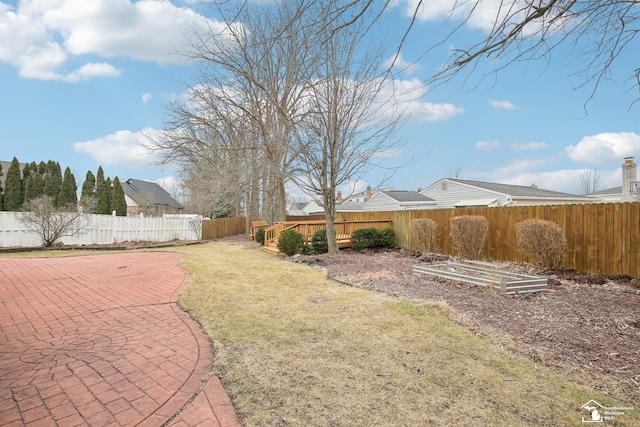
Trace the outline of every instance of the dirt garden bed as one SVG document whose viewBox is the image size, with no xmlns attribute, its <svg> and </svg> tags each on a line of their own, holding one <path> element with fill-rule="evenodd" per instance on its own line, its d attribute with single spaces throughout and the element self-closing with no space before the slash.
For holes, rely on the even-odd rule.
<svg viewBox="0 0 640 427">
<path fill-rule="evenodd" d="M 478 286 L 437 278 L 412 275 L 413 263 L 447 259 L 440 255 L 424 256 L 410 251 L 396 250 L 381 252 L 359 252 L 344 250 L 338 255 L 300 256 L 295 261 L 327 269 L 328 276 L 343 283 L 392 295 L 416 299 L 444 301 L 462 315 L 460 319 L 480 334 L 488 336 L 499 344 L 524 354 L 539 362 L 559 368 L 577 381 L 634 403 L 640 403 L 640 288 L 639 280 L 626 276 L 608 276 L 581 274 L 571 271 L 542 271 L 530 265 L 498 262 L 493 263 L 497 268 L 523 274 L 541 274 L 549 277 L 549 291 L 526 295 L 502 296 L 493 290 Z"/>
</svg>

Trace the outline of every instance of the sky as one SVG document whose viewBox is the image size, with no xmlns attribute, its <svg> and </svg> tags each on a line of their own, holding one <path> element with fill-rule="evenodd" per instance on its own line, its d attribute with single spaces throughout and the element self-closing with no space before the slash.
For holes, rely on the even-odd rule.
<svg viewBox="0 0 640 427">
<path fill-rule="evenodd" d="M 211 10 L 195 0 L 0 0 L 0 160 L 11 161 L 14 156 L 21 162 L 59 161 L 63 169 L 70 166 L 80 187 L 87 172 L 102 166 L 106 177 L 133 178 L 157 182 L 174 194 L 180 172 L 171 166 L 160 165 L 157 158 L 143 147 L 146 140 L 164 127 L 167 104 L 184 94 L 189 84 L 194 84 L 198 66 L 179 53 L 185 51 L 194 29 L 217 28 L 221 23 Z M 445 20 L 454 0 L 440 0 L 423 9 L 395 63 L 402 86 L 414 88 L 414 98 L 406 106 L 407 115 L 398 133 L 404 144 L 395 157 L 414 160 L 400 169 L 383 186 L 403 190 L 422 189 L 445 177 L 523 185 L 579 194 L 581 170 L 594 170 L 600 178 L 598 190 L 621 185 L 621 166 L 626 156 L 640 158 L 640 103 L 633 103 L 640 95 L 632 77 L 637 65 L 638 42 L 622 53 L 592 98 L 592 86 L 582 87 L 583 58 L 567 49 L 555 50 L 548 60 L 514 64 L 495 74 L 489 72 L 502 64 L 487 59 L 472 74 L 464 73 L 445 84 L 423 87 L 423 83 L 441 67 L 453 47 L 469 46 L 485 35 L 491 20 L 485 18 L 494 0 L 485 0 L 477 18 L 468 21 L 456 36 L 424 55 L 425 50 L 443 38 L 442 29 L 451 24 L 460 24 L 456 15 Z M 385 16 L 389 23 L 389 45 L 404 33 L 416 0 L 397 0 Z M 355 190 L 381 186 L 382 171 L 373 171 L 355 185 Z M 306 197 L 292 190 L 292 197 L 302 201 Z"/>
</svg>

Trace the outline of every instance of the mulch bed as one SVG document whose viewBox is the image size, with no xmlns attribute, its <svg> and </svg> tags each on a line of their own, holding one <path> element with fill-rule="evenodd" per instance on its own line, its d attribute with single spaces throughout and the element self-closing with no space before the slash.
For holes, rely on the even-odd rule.
<svg viewBox="0 0 640 427">
<path fill-rule="evenodd" d="M 412 274 L 412 264 L 449 258 L 440 255 L 425 256 L 411 251 L 399 250 L 376 252 L 344 250 L 337 255 L 298 256 L 295 261 L 326 268 L 328 276 L 343 283 L 392 295 L 415 299 L 443 301 L 456 310 L 476 332 L 490 337 L 499 344 L 526 355 L 535 361 L 558 368 L 575 380 L 616 397 L 635 403 L 640 403 L 640 286 L 638 280 L 627 276 L 607 276 L 579 274 L 574 271 L 542 271 L 530 265 L 499 262 L 494 263 L 496 268 L 522 273 L 546 275 L 549 279 L 550 291 L 520 296 L 502 296 L 493 290 L 458 282 Z"/>
</svg>

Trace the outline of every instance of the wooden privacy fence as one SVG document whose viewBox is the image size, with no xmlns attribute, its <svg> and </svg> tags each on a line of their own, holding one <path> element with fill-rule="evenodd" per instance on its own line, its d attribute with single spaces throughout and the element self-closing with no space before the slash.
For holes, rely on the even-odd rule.
<svg viewBox="0 0 640 427">
<path fill-rule="evenodd" d="M 339 218 L 346 220 L 392 219 L 398 246 L 407 249 L 415 249 L 410 237 L 410 227 L 412 219 L 423 218 L 430 218 L 438 224 L 437 239 L 438 252 L 455 255 L 450 237 L 450 217 L 464 215 L 482 215 L 489 221 L 489 232 L 481 255 L 483 259 L 490 260 L 520 261 L 532 262 L 517 250 L 515 224 L 526 219 L 534 218 L 552 221 L 561 226 L 567 239 L 568 249 L 564 257 L 562 266 L 569 269 L 600 274 L 624 274 L 634 277 L 640 277 L 640 203 L 610 203 L 505 207 L 444 209 L 385 212 L 360 212 L 339 213 Z"/>
<path fill-rule="evenodd" d="M 247 225 L 247 221 L 246 217 L 236 217 L 232 218 L 206 219 L 202 220 L 202 239 L 207 240 L 211 240 L 246 233 Z"/>
</svg>

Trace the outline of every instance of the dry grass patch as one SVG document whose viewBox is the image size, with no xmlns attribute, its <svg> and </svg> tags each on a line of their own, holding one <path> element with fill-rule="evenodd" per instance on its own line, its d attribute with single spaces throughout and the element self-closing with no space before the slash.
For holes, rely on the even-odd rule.
<svg viewBox="0 0 640 427">
<path fill-rule="evenodd" d="M 215 373 L 220 376 L 244 426 L 304 425 L 309 426 L 338 425 L 342 426 L 449 425 L 481 426 L 582 425 L 580 407 L 592 398 L 606 406 L 630 406 L 610 399 L 591 389 L 574 384 L 548 369 L 504 350 L 452 320 L 455 316 L 445 304 L 411 301 L 341 285 L 326 279 L 324 270 L 282 261 L 273 256 L 232 243 L 215 242 L 210 244 L 176 249 L 188 254 L 180 264 L 191 273 L 190 282 L 181 294 L 180 304 L 200 322 L 215 345 Z M 640 419 L 636 410 L 615 420 L 621 425 L 636 425 Z"/>
</svg>

